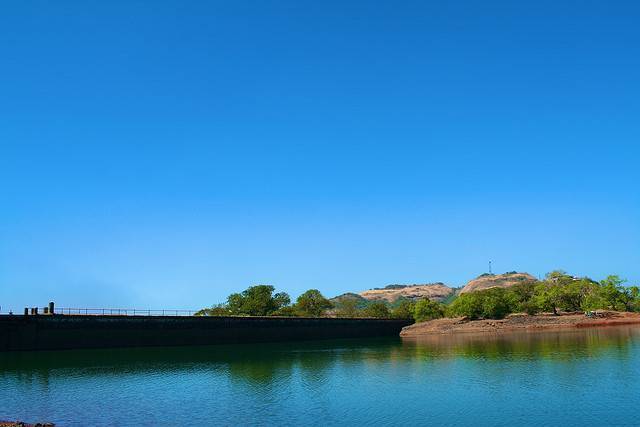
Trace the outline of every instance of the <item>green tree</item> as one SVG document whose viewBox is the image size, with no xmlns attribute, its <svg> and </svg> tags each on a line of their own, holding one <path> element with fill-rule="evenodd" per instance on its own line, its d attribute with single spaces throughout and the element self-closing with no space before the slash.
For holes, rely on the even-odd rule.
<svg viewBox="0 0 640 427">
<path fill-rule="evenodd" d="M 336 315 L 339 317 L 349 318 L 358 317 L 362 317 L 362 311 L 359 307 L 359 303 L 356 299 L 346 298 L 336 305 Z"/>
<path fill-rule="evenodd" d="M 449 308 L 450 314 L 454 316 L 460 316 L 472 319 L 499 319 L 503 318 L 508 314 L 514 311 L 516 305 L 514 301 L 513 294 L 508 293 L 506 289 L 496 287 L 484 290 L 462 294 L 453 302 Z"/>
<path fill-rule="evenodd" d="M 295 305 L 296 310 L 303 316 L 315 317 L 319 317 L 327 310 L 333 307 L 332 303 L 327 299 L 316 289 L 312 289 L 305 292 L 301 295 L 298 298 Z"/>
<path fill-rule="evenodd" d="M 478 294 L 483 291 L 476 291 L 478 292 L 473 292 L 461 294 L 451 304 L 448 309 L 448 315 L 455 317 L 466 317 L 473 320 L 481 318 L 483 313 L 482 298 Z"/>
<path fill-rule="evenodd" d="M 550 272 L 545 275 L 545 281 L 549 282 L 553 282 L 561 280 L 568 278 L 572 278 L 563 270 L 555 270 Z"/>
<path fill-rule="evenodd" d="M 258 285 L 250 287 L 241 293 L 235 293 L 228 296 L 227 306 L 231 314 L 237 315 L 264 316 L 270 315 L 282 308 L 290 304 L 290 299 L 287 293 L 282 292 L 273 294 L 275 288 L 270 285 Z"/>
<path fill-rule="evenodd" d="M 553 282 L 546 281 L 537 285 L 535 289 L 535 297 L 536 303 L 541 310 L 546 311 L 552 311 L 554 315 L 558 315 L 558 311 L 562 303 L 562 290 L 560 285 Z"/>
<path fill-rule="evenodd" d="M 536 282 L 527 282 L 514 285 L 507 289 L 507 291 L 510 295 L 514 302 L 514 303 L 519 304 L 527 301 L 532 299 L 535 293 L 535 288 Z"/>
<path fill-rule="evenodd" d="M 621 295 L 620 299 L 624 306 L 626 311 L 637 311 L 639 307 L 640 301 L 640 288 L 636 286 L 629 287 L 624 287 L 621 291 Z"/>
<path fill-rule="evenodd" d="M 598 284 L 587 278 L 577 279 L 572 279 L 560 283 L 562 294 L 562 309 L 566 311 L 579 311 L 584 310 L 589 297 L 592 293 L 599 293 Z"/>
<path fill-rule="evenodd" d="M 625 281 L 616 275 L 611 275 L 606 278 L 600 282 L 601 288 L 601 294 L 603 299 L 606 304 L 606 308 L 616 310 L 621 302 L 621 292 L 622 286 Z"/>
<path fill-rule="evenodd" d="M 616 275 L 611 275 L 601 281 L 601 289 L 602 297 L 606 304 L 607 308 L 629 311 L 634 311 L 638 308 L 640 289 L 636 286 L 629 287 L 624 286 L 625 280 Z"/>
<path fill-rule="evenodd" d="M 416 302 L 413 309 L 413 317 L 416 322 L 422 322 L 439 318 L 443 317 L 445 313 L 444 306 L 436 301 L 431 301 L 427 297 Z"/>
<path fill-rule="evenodd" d="M 198 311 L 193 315 L 197 316 L 227 316 L 231 314 L 228 308 L 225 304 L 218 304 L 209 308 L 205 308 Z"/>
<path fill-rule="evenodd" d="M 521 285 L 515 285 L 507 290 L 507 298 L 509 299 L 509 303 L 514 312 L 523 312 L 533 316 L 538 313 L 540 309 L 535 300 L 535 282 Z M 526 291 L 519 289 L 522 287 L 527 287 Z"/>
<path fill-rule="evenodd" d="M 534 300 L 536 282 L 528 282 L 526 283 L 517 284 L 507 289 L 507 294 L 506 296 L 509 301 L 510 306 L 513 307 L 513 310 L 519 312 L 524 312 L 530 315 L 536 314 L 540 309 Z"/>
<path fill-rule="evenodd" d="M 602 294 L 600 286 L 598 286 L 595 291 L 588 294 L 584 299 L 582 307 L 582 310 L 587 311 L 595 310 L 605 308 L 607 307 L 607 303 Z"/>
<path fill-rule="evenodd" d="M 633 301 L 631 307 L 631 311 L 638 311 L 640 304 L 640 287 L 636 286 L 632 286 L 629 288 Z"/>
<path fill-rule="evenodd" d="M 481 298 L 482 300 L 482 318 L 489 319 L 502 319 L 508 314 L 514 311 L 511 300 L 509 299 L 507 290 L 502 288 L 490 288 L 482 292 Z"/>
<path fill-rule="evenodd" d="M 406 299 L 401 300 L 396 306 L 392 308 L 391 313 L 391 318 L 402 319 L 414 319 L 414 313 L 415 303 Z"/>
<path fill-rule="evenodd" d="M 386 303 L 382 301 L 374 301 L 367 306 L 363 311 L 363 315 L 366 317 L 383 318 L 390 318 L 390 312 L 388 307 Z"/>
</svg>

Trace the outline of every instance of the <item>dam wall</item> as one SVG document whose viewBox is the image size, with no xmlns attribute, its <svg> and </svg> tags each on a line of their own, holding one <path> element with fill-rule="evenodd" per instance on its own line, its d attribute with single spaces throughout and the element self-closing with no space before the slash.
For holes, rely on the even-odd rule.
<svg viewBox="0 0 640 427">
<path fill-rule="evenodd" d="M 349 318 L 231 317 L 160 316 L 57 315 L 0 315 L 0 351 L 51 350 L 97 348 L 164 346 L 212 345 L 219 344 L 271 342 L 391 336 L 398 336 L 402 328 L 412 323 L 408 320 Z"/>
</svg>

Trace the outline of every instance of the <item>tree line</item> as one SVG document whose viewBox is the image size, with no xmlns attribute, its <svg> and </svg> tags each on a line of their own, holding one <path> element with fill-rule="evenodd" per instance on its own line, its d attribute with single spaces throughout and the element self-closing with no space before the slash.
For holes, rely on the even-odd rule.
<svg viewBox="0 0 640 427">
<path fill-rule="evenodd" d="M 640 289 L 636 286 L 625 286 L 625 281 L 614 275 L 598 282 L 589 278 L 578 278 L 561 271 L 553 271 L 545 276 L 544 280 L 520 283 L 507 288 L 494 287 L 489 289 L 461 294 L 449 299 L 444 303 L 423 299 L 416 301 L 401 298 L 391 303 L 379 300 L 367 301 L 361 298 L 346 298 L 332 302 L 316 289 L 307 290 L 292 303 L 290 296 L 284 292 L 276 292 L 272 285 L 260 285 L 252 286 L 242 292 L 229 295 L 227 302 L 197 311 L 196 316 L 250 316 L 357 317 L 412 319 L 419 322 L 445 317 L 465 317 L 469 319 L 500 319 L 512 313 L 526 313 L 532 315 L 544 312 L 552 313 L 600 310 L 631 311 L 640 311 Z"/>
<path fill-rule="evenodd" d="M 202 309 L 194 314 L 201 316 L 300 316 L 319 317 L 328 309 L 332 307 L 331 302 L 327 299 L 316 289 L 312 289 L 305 292 L 292 305 L 290 296 L 284 292 L 275 293 L 275 288 L 270 285 L 256 285 L 248 288 L 243 292 L 230 294 L 225 303 Z"/>
<path fill-rule="evenodd" d="M 416 321 L 424 321 L 444 317 L 465 317 L 469 319 L 500 319 L 512 313 L 525 313 L 533 315 L 545 312 L 557 315 L 561 312 L 584 312 L 598 310 L 629 311 L 640 311 L 640 289 L 636 286 L 624 286 L 625 281 L 618 276 L 612 275 L 599 282 L 588 278 L 579 278 L 569 275 L 562 271 L 554 271 L 546 275 L 544 280 L 517 284 L 507 288 L 490 288 L 485 290 L 461 294 L 448 305 L 420 301 L 416 306 L 414 317 Z"/>
<path fill-rule="evenodd" d="M 413 318 L 412 307 L 408 301 L 400 301 L 394 305 L 389 305 L 382 301 L 367 302 L 363 307 L 361 301 L 348 299 L 334 303 L 322 295 L 318 289 L 311 289 L 301 294 L 293 304 L 290 297 L 286 292 L 275 292 L 275 288 L 270 285 L 256 285 L 248 288 L 242 292 L 229 295 L 226 302 L 202 309 L 195 313 L 198 316 L 267 316 L 308 317 L 363 317 L 386 318 Z"/>
</svg>

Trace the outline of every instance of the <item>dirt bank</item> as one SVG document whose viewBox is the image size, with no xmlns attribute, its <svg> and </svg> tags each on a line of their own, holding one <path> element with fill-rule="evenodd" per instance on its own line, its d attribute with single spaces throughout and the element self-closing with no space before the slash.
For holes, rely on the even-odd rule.
<svg viewBox="0 0 640 427">
<path fill-rule="evenodd" d="M 424 335 L 467 333 L 478 333 L 483 332 L 498 333 L 514 331 L 534 331 L 577 328 L 610 326 L 636 324 L 640 324 L 640 313 L 604 312 L 599 312 L 597 317 L 588 317 L 581 313 L 564 314 L 557 316 L 546 314 L 531 316 L 523 314 L 515 314 L 501 320 L 480 320 L 470 321 L 463 318 L 455 318 L 439 319 L 407 326 L 401 330 L 400 337 L 412 337 Z"/>
</svg>

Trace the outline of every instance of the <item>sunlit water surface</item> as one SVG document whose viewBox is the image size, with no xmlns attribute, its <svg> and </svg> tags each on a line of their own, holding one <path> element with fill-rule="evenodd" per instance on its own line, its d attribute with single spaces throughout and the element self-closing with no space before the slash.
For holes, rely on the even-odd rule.
<svg viewBox="0 0 640 427">
<path fill-rule="evenodd" d="M 0 419 L 55 422 L 59 425 L 429 425 L 472 426 L 531 426 L 640 425 L 640 327 L 620 327 L 560 332 L 493 336 L 442 336 L 417 340 L 392 339 L 178 348 L 131 349 L 0 354 Z"/>
</svg>

